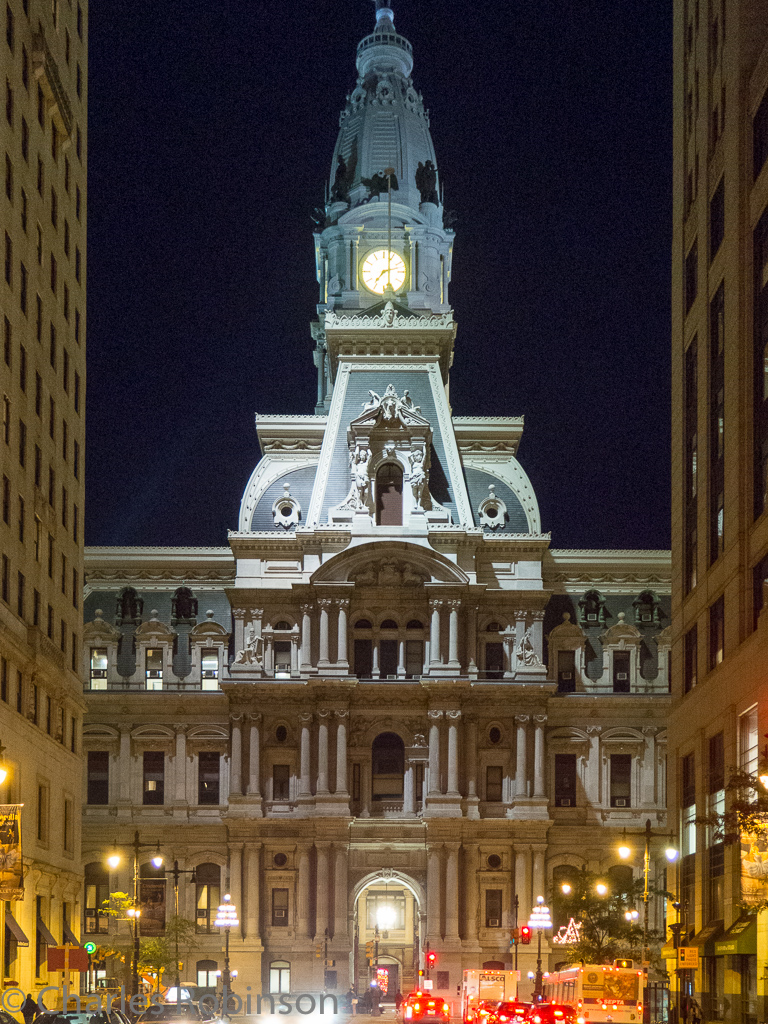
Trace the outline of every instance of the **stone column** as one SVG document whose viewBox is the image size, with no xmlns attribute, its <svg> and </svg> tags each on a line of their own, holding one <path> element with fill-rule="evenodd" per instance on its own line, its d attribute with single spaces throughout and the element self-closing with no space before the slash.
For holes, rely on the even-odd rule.
<svg viewBox="0 0 768 1024">
<path fill-rule="evenodd" d="M 404 679 L 406 674 L 405 655 L 406 642 L 405 638 L 400 638 L 398 641 L 398 656 L 397 675 L 399 679 Z"/>
<path fill-rule="evenodd" d="M 533 715 L 535 725 L 534 744 L 534 790 L 533 795 L 535 799 L 546 799 L 547 793 L 546 789 L 545 770 L 545 726 L 548 717 L 544 714 Z"/>
<path fill-rule="evenodd" d="M 310 743 L 311 737 L 310 733 L 312 718 L 311 713 L 303 713 L 298 716 L 301 724 L 300 751 L 300 769 L 299 792 L 299 796 L 307 796 L 311 795 L 310 777 Z"/>
<path fill-rule="evenodd" d="M 464 885 L 466 896 L 466 919 L 465 938 L 468 943 L 477 943 L 478 937 L 478 876 L 479 851 L 478 844 L 464 845 Z"/>
<path fill-rule="evenodd" d="M 334 940 L 348 940 L 348 903 L 347 846 L 335 843 L 334 901 Z"/>
<path fill-rule="evenodd" d="M 517 799 L 527 797 L 527 751 L 526 747 L 527 729 L 527 725 L 530 715 L 519 715 L 514 717 L 517 727 L 517 738 L 515 792 Z"/>
<path fill-rule="evenodd" d="M 320 709 L 318 716 L 318 762 L 316 794 L 326 794 L 329 792 L 328 781 L 328 721 L 332 713 L 329 709 Z"/>
<path fill-rule="evenodd" d="M 350 601 L 346 598 L 336 600 L 338 611 L 337 644 L 337 664 L 339 668 L 348 670 L 349 666 L 347 647 L 347 618 Z"/>
<path fill-rule="evenodd" d="M 318 941 L 322 941 L 329 930 L 329 843 L 316 843 L 316 870 L 317 874 L 316 893 L 316 922 L 315 935 Z"/>
<path fill-rule="evenodd" d="M 543 665 L 543 628 L 544 610 L 537 610 L 532 613 L 533 626 L 532 633 L 532 640 L 534 648 L 539 664 Z"/>
<path fill-rule="evenodd" d="M 230 715 L 231 721 L 230 796 L 242 796 L 242 758 L 241 725 L 243 718 L 243 713 Z"/>
<path fill-rule="evenodd" d="M 301 660 L 300 671 L 302 675 L 308 674 L 312 670 L 311 657 L 311 617 L 312 605 L 308 603 L 301 604 L 302 620 L 301 645 Z"/>
<path fill-rule="evenodd" d="M 249 842 L 246 851 L 246 889 L 245 894 L 247 903 L 246 912 L 246 936 L 252 940 L 258 940 L 260 933 L 260 865 L 261 843 Z"/>
<path fill-rule="evenodd" d="M 374 679 L 381 677 L 379 667 L 380 662 L 379 653 L 379 643 L 380 639 L 378 630 L 374 628 L 372 636 L 372 669 L 371 674 Z"/>
<path fill-rule="evenodd" d="M 445 891 L 446 901 L 446 939 L 459 941 L 459 843 L 446 844 L 447 855 Z"/>
<path fill-rule="evenodd" d="M 234 624 L 234 645 L 235 655 L 244 649 L 245 644 L 244 637 L 244 626 L 246 610 L 242 608 L 233 608 L 232 612 Z"/>
<path fill-rule="evenodd" d="M 326 669 L 330 666 L 329 629 L 329 611 L 331 604 L 331 598 L 320 598 L 317 602 L 320 608 L 320 628 L 319 651 L 318 669 Z"/>
<path fill-rule="evenodd" d="M 478 607 L 476 604 L 470 603 L 467 608 L 467 649 L 468 671 L 470 678 L 478 678 L 477 653 L 477 619 Z"/>
<path fill-rule="evenodd" d="M 361 810 L 360 817 L 365 818 L 370 818 L 371 782 L 371 763 L 369 759 L 361 763 Z"/>
<path fill-rule="evenodd" d="M 536 903 L 538 896 L 544 896 L 546 901 L 545 864 L 545 848 L 534 848 L 533 853 L 533 881 L 532 904 Z"/>
<path fill-rule="evenodd" d="M 461 710 L 450 710 L 445 713 L 448 721 L 448 757 L 447 780 L 447 795 L 458 796 L 458 729 L 461 716 Z"/>
<path fill-rule="evenodd" d="M 177 727 L 176 732 L 176 740 L 174 766 L 175 786 L 175 803 L 185 803 L 187 798 L 186 789 L 186 734 L 183 728 Z"/>
<path fill-rule="evenodd" d="M 335 792 L 346 797 L 348 793 L 347 772 L 347 719 L 350 713 L 346 710 L 339 710 L 335 712 L 337 720 L 336 745 L 336 783 Z"/>
<path fill-rule="evenodd" d="M 441 664 L 440 641 L 440 611 L 442 604 L 441 599 L 430 599 L 431 620 L 430 627 L 430 667 L 439 667 Z"/>
<path fill-rule="evenodd" d="M 514 657 L 516 638 L 514 631 L 509 627 L 501 634 L 503 646 L 503 672 L 504 678 L 509 678 L 513 677 L 513 671 Z"/>
<path fill-rule="evenodd" d="M 298 678 L 300 674 L 300 647 L 301 639 L 297 625 L 292 631 L 290 639 L 291 645 L 291 678 Z"/>
<path fill-rule="evenodd" d="M 415 814 L 414 767 L 412 762 L 407 759 L 405 768 L 404 785 L 403 814 L 407 815 L 411 815 Z"/>
<path fill-rule="evenodd" d="M 589 738 L 589 751 L 585 771 L 585 798 L 588 804 L 594 806 L 599 806 L 601 802 L 600 769 L 600 738 L 603 726 L 595 725 L 589 725 L 586 730 Z"/>
<path fill-rule="evenodd" d="M 234 842 L 229 845 L 229 884 L 228 893 L 230 894 L 232 903 L 236 908 L 241 909 L 242 903 L 241 899 L 242 883 L 242 863 L 243 843 L 239 842 Z M 234 936 L 240 933 L 242 925 L 235 930 Z M 238 916 L 242 917 L 242 913 Z"/>
<path fill-rule="evenodd" d="M 467 784 L 467 816 L 471 818 L 479 818 L 479 813 L 478 807 L 479 801 L 477 790 L 477 721 L 472 718 L 466 721 L 466 748 L 465 752 Z"/>
<path fill-rule="evenodd" d="M 428 852 L 427 877 L 427 940 L 434 944 L 441 938 L 441 854 L 439 845 L 431 845 Z"/>
<path fill-rule="evenodd" d="M 645 738 L 645 744 L 640 767 L 640 802 L 642 807 L 651 807 L 655 805 L 656 746 L 656 738 L 657 728 L 653 726 L 643 726 L 642 731 Z"/>
<path fill-rule="evenodd" d="M 513 674 L 518 669 L 518 662 L 517 651 L 524 638 L 526 630 L 526 612 L 521 609 L 516 610 L 515 633 L 514 642 L 512 650 L 512 667 Z"/>
<path fill-rule="evenodd" d="M 429 765 L 428 796 L 438 796 L 441 791 L 440 768 L 440 720 L 443 716 L 443 712 L 439 710 L 428 710 L 428 717 L 430 721 L 429 738 Z"/>
<path fill-rule="evenodd" d="M 515 846 L 515 890 L 519 903 L 519 922 L 526 922 L 532 908 L 532 901 L 530 879 L 530 849 L 526 847 L 519 847 Z"/>
<path fill-rule="evenodd" d="M 122 727 L 120 730 L 120 744 L 118 764 L 118 798 L 121 803 L 129 803 L 131 799 L 130 794 L 131 762 L 131 736 L 129 727 Z"/>
<path fill-rule="evenodd" d="M 458 654 L 458 637 L 459 609 L 461 605 L 461 601 L 457 599 L 447 602 L 450 610 L 449 619 L 449 654 L 448 667 L 457 672 L 461 669 Z"/>
<path fill-rule="evenodd" d="M 273 646 L 274 634 L 272 628 L 268 626 L 263 632 L 264 650 L 264 670 L 266 676 L 274 676 L 274 651 Z"/>
<path fill-rule="evenodd" d="M 309 939 L 310 888 L 310 869 L 309 846 L 301 843 L 298 847 L 298 877 L 297 900 L 297 935 L 299 939 Z"/>
<path fill-rule="evenodd" d="M 260 796 L 260 730 L 259 725 L 262 716 L 258 713 L 249 713 L 248 717 L 250 722 L 249 751 L 249 769 L 248 794 L 254 796 Z"/>
</svg>

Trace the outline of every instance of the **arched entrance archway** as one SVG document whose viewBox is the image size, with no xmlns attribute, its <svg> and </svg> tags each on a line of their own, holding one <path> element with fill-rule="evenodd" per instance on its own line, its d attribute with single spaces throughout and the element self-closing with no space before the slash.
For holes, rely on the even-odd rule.
<svg viewBox="0 0 768 1024">
<path fill-rule="evenodd" d="M 353 985 L 360 996 L 377 981 L 384 992 L 384 1001 L 393 1002 L 397 992 L 406 993 L 417 986 L 421 943 L 423 894 L 419 885 L 406 876 L 388 870 L 370 875 L 359 882 L 354 891 L 355 944 L 353 948 Z"/>
<path fill-rule="evenodd" d="M 399 465 L 387 462 L 380 467 L 376 475 L 376 524 L 384 526 L 400 526 L 403 522 L 403 471 Z"/>
</svg>

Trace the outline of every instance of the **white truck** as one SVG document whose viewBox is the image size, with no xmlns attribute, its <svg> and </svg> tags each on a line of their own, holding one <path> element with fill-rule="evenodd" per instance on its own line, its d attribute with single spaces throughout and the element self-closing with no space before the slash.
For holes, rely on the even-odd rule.
<svg viewBox="0 0 768 1024">
<path fill-rule="evenodd" d="M 465 1024 L 482 1024 L 484 1015 L 484 1002 L 495 1004 L 502 1001 L 515 1001 L 517 997 L 517 989 L 519 972 L 512 970 L 464 970 L 462 989 L 462 1019 Z"/>
</svg>

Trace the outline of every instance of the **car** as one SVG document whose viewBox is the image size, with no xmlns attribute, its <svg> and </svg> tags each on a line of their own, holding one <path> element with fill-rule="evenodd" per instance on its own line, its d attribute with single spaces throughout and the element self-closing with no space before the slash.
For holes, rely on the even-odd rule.
<svg viewBox="0 0 768 1024">
<path fill-rule="evenodd" d="M 571 1006 L 566 1004 L 548 1003 L 538 1003 L 531 1006 L 525 1018 L 526 1024 L 577 1024 L 576 1010 Z"/>
<path fill-rule="evenodd" d="M 417 990 L 409 994 L 403 1001 L 401 1008 L 403 1020 L 409 1024 L 421 1021 L 433 1020 L 446 1022 L 450 1021 L 450 1005 L 441 997 L 428 992 Z"/>
<path fill-rule="evenodd" d="M 202 1009 L 197 1005 L 191 1002 L 183 1002 L 179 1004 L 174 1003 L 164 1004 L 156 1004 L 149 1007 L 138 1018 L 137 1024 L 213 1024 L 219 1020 L 216 1014 L 206 1011 L 204 1003 Z"/>
<path fill-rule="evenodd" d="M 496 1007 L 490 1015 L 488 1019 L 488 1024 L 517 1024 L 525 1020 L 532 1006 L 531 1003 L 516 1001 L 502 1001 Z"/>
<path fill-rule="evenodd" d="M 485 1024 L 489 1021 L 499 1004 L 499 1000 L 479 1000 L 471 1002 L 467 1010 L 467 1024 Z"/>
<path fill-rule="evenodd" d="M 67 1011 L 46 1011 L 38 1015 L 35 1020 L 41 1024 L 130 1024 L 129 1019 L 117 1009 L 109 1010 L 104 1009 L 92 1012 L 79 1012 L 75 1010 Z"/>
</svg>

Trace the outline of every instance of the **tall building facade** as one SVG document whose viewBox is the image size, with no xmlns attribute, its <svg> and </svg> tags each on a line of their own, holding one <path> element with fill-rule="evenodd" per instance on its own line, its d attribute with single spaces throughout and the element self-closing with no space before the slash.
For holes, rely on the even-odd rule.
<svg viewBox="0 0 768 1024">
<path fill-rule="evenodd" d="M 444 219 L 441 180 L 422 97 L 412 82 L 412 45 L 395 29 L 393 11 L 379 1 L 374 31 L 357 46 L 357 82 L 346 100 L 332 162 L 324 221 L 313 235 L 319 295 L 313 330 L 318 390 L 314 414 L 256 416 L 262 457 L 247 484 L 228 549 L 91 549 L 87 553 L 83 671 L 88 709 L 84 733 L 87 762 L 83 842 L 86 886 L 85 931 L 109 937 L 126 927 L 99 912 L 109 891 L 132 891 L 132 858 L 110 870 L 107 855 L 139 838 L 138 877 L 142 935 L 163 934 L 173 897 L 151 859 L 156 848 L 196 877 L 180 879 L 179 912 L 196 922 L 197 944 L 185 958 L 185 976 L 208 989 L 223 966 L 221 938 L 213 922 L 220 896 L 228 890 L 240 916 L 229 945 L 240 994 L 361 990 L 371 980 L 365 946 L 376 941 L 382 983 L 391 991 L 413 988 L 427 947 L 439 954 L 433 980 L 439 993 L 455 998 L 463 968 L 511 966 L 510 928 L 527 920 L 536 898 L 585 867 L 605 872 L 619 888 L 628 876 L 616 850 L 623 833 L 666 825 L 666 722 L 669 709 L 670 569 L 667 551 L 551 551 L 533 488 L 516 455 L 523 427 L 521 418 L 453 416 L 447 395 L 457 326 L 449 300 L 454 234 Z M 535 946 L 517 950 L 524 980 L 536 964 Z M 562 959 L 544 937 L 546 963 Z"/>
<path fill-rule="evenodd" d="M 2 234 L 4 272 L 0 287 L 3 357 L 0 363 L 2 512 L 0 527 L 0 738 L 6 776 L 2 802 L 20 805 L 24 895 L 7 886 L 0 889 L 3 976 L 5 985 L 20 984 L 27 992 L 47 983 L 46 947 L 79 933 L 81 888 L 80 831 L 82 804 L 81 723 L 85 706 L 79 676 L 82 626 L 85 349 L 87 101 L 87 0 L 7 0 L 1 46 L 5 112 L 0 121 L 0 157 L 3 161 Z"/>
<path fill-rule="evenodd" d="M 676 702 L 670 723 L 670 814 L 683 850 L 676 881 L 682 939 L 699 947 L 701 969 L 680 974 L 682 991 L 697 995 L 707 1020 L 764 1020 L 768 939 L 763 917 L 745 913 L 765 884 L 761 852 L 747 844 L 724 847 L 713 830 L 696 819 L 722 812 L 727 802 L 727 778 L 732 767 L 756 773 L 768 725 L 765 708 L 768 695 L 768 620 L 763 613 L 768 562 L 768 265 L 768 4 L 759 0 L 685 1 L 674 4 L 674 224 L 672 269 L 673 407 L 673 677 Z"/>
</svg>

